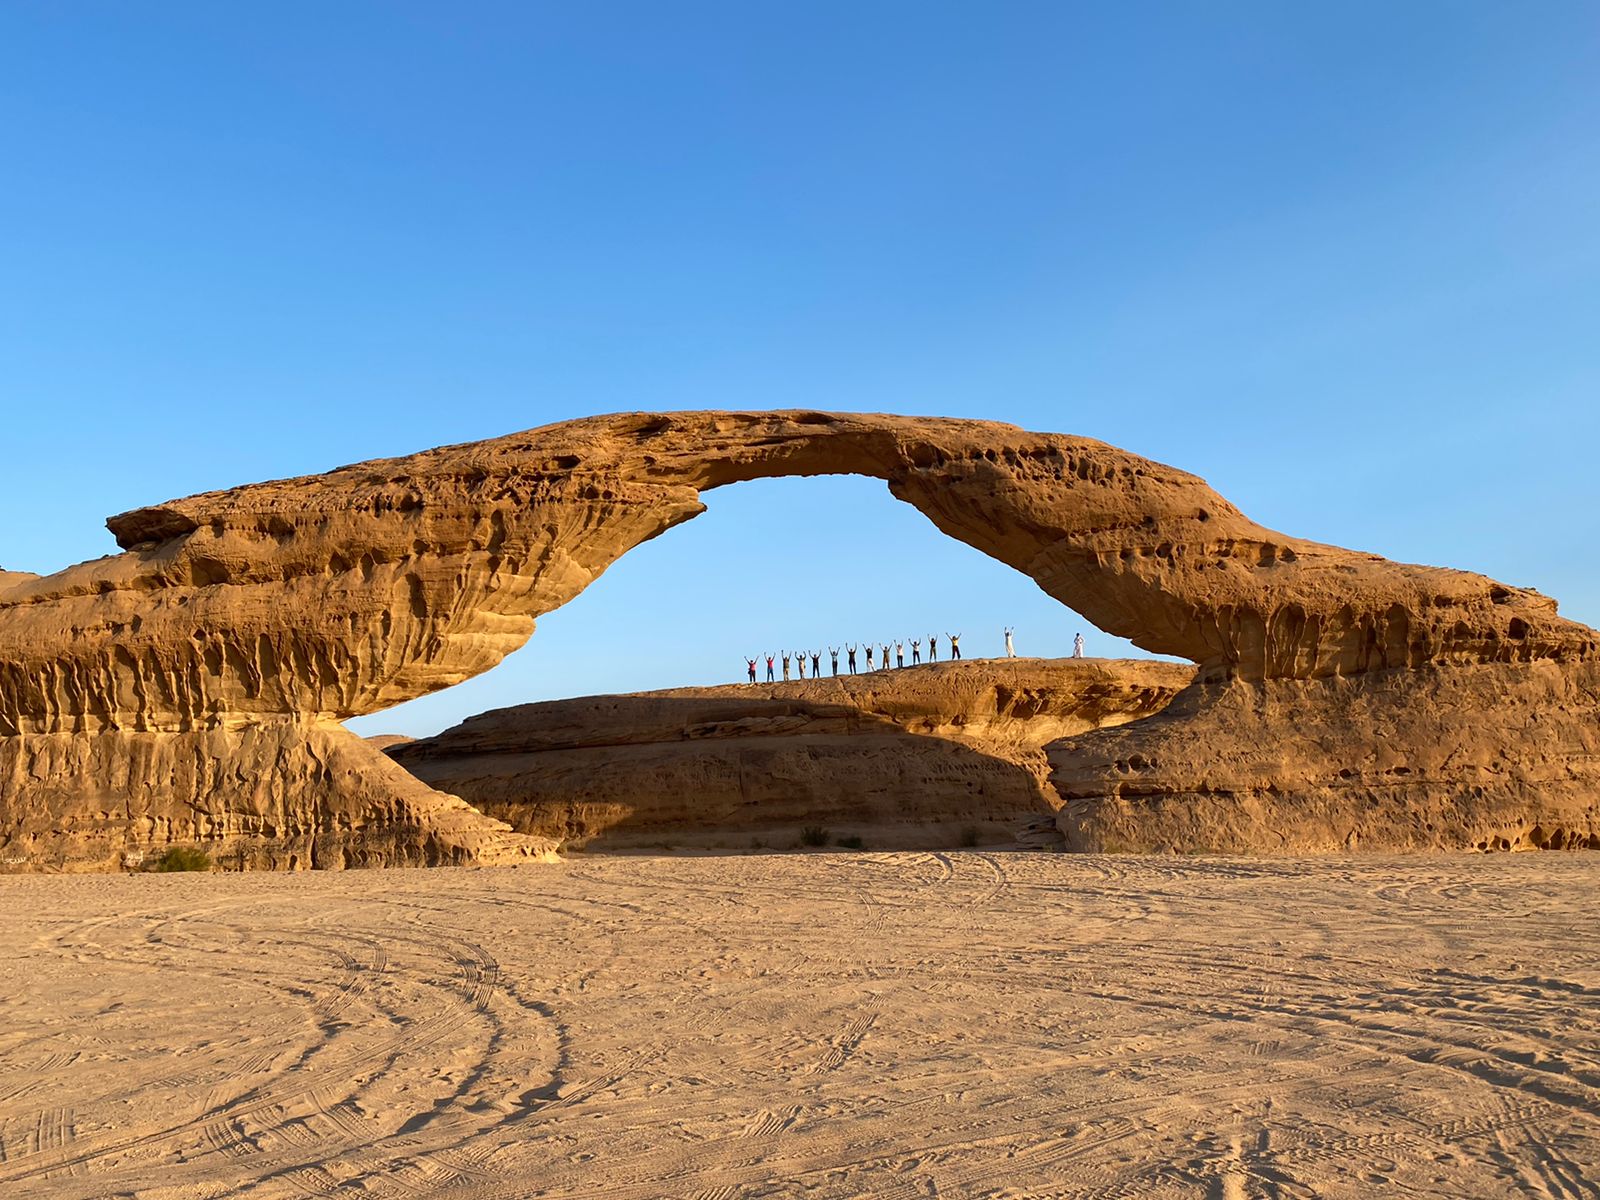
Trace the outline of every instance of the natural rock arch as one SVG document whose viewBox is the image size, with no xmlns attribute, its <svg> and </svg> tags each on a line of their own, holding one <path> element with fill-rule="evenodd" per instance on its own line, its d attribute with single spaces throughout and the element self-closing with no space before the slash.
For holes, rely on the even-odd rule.
<svg viewBox="0 0 1600 1200">
<path fill-rule="evenodd" d="M 1544 662 L 1566 666 L 1595 659 L 1596 632 L 1558 616 L 1553 600 L 1465 572 L 1403 564 L 1277 534 L 1254 523 L 1196 477 L 1094 441 L 977 421 L 803 412 L 602 416 L 307 477 L 209 493 L 129 512 L 107 522 L 125 552 L 44 577 L 0 572 L 0 825 L 11 827 L 8 859 L 100 864 L 119 846 L 195 837 L 228 843 L 244 865 L 455 860 L 548 853 L 375 757 L 336 724 L 460 682 L 493 666 L 530 637 L 536 617 L 569 601 L 625 551 L 702 512 L 701 490 L 767 476 L 848 473 L 876 476 L 945 532 L 1024 572 L 1097 625 L 1148 650 L 1193 659 L 1211 682 L 1341 679 L 1373 672 Z"/>
</svg>

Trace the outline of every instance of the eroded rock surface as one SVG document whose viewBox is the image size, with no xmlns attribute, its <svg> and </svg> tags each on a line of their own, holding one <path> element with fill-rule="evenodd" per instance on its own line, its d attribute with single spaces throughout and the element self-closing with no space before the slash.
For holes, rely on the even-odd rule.
<svg viewBox="0 0 1600 1200">
<path fill-rule="evenodd" d="M 1066 802 L 1058 821 L 1071 849 L 1097 851 L 1187 851 L 1313 853 L 1333 851 L 1600 849 L 1600 665 L 1540 662 L 1391 669 L 1339 679 L 1199 682 L 1149 722 L 1062 740 L 1049 746 L 1054 782 Z"/>
<path fill-rule="evenodd" d="M 527 833 L 601 849 L 621 846 L 793 844 L 806 826 L 820 826 L 878 848 L 956 846 L 966 839 L 1055 845 L 1059 794 L 1047 783 L 1046 742 L 1135 720 L 1159 711 L 1194 678 L 1192 666 L 1142 660 L 1058 660 L 1019 658 L 942 663 L 811 680 L 588 697 L 512 707 L 479 715 L 436 737 L 391 746 L 386 753 L 418 777 Z"/>
<path fill-rule="evenodd" d="M 1229 680 L 1270 699 L 1270 681 L 1330 681 L 1399 670 L 1401 691 L 1434 669 L 1489 665 L 1570 667 L 1596 658 L 1596 632 L 1559 616 L 1551 599 L 1465 572 L 1401 564 L 1276 533 L 1252 522 L 1196 477 L 1098 442 L 986 422 L 795 412 L 615 415 L 179 500 L 123 514 L 107 523 L 125 552 L 46 576 L 0 573 L 0 859 L 14 866 L 93 867 L 159 847 L 167 831 L 205 829 L 212 814 L 228 814 L 226 852 L 247 865 L 304 865 L 306 838 L 325 847 L 316 861 L 421 862 L 547 856 L 551 846 L 472 811 L 414 797 L 388 777 L 386 759 L 335 724 L 447 686 L 487 669 L 528 640 L 537 616 L 570 600 L 624 552 L 703 511 L 700 490 L 765 476 L 849 473 L 877 476 L 942 530 L 1024 572 L 1107 631 L 1199 664 L 1208 687 Z M 1346 743 L 1353 755 L 1387 732 L 1350 726 Z M 1295 768 L 1288 763 L 1279 795 L 1292 806 Z M 1122 795 L 1109 776 L 1097 802 Z"/>
</svg>

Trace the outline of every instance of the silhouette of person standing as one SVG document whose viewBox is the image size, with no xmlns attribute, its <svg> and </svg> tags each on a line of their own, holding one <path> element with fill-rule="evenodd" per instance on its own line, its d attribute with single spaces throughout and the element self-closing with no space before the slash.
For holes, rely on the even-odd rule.
<svg viewBox="0 0 1600 1200">
<path fill-rule="evenodd" d="M 903 642 L 898 641 L 895 643 L 896 659 L 896 664 L 898 668 L 903 668 L 904 664 L 904 649 Z"/>
<path fill-rule="evenodd" d="M 748 682 L 754 685 L 757 681 L 757 659 L 747 659 L 748 673 Z"/>
<path fill-rule="evenodd" d="M 1012 627 L 1006 627 L 1004 633 L 1005 649 L 1007 657 L 1015 657 L 1015 651 L 1013 641 L 1013 633 L 1014 631 Z"/>
<path fill-rule="evenodd" d="M 937 639 L 936 635 L 930 635 L 928 640 L 929 646 L 929 663 L 937 661 Z"/>
<path fill-rule="evenodd" d="M 1076 659 L 1080 659 L 1084 657 L 1084 649 L 1085 645 L 1083 636 L 1080 632 L 1075 635 L 1073 652 L 1072 657 Z"/>
<path fill-rule="evenodd" d="M 804 651 L 795 653 L 798 678 L 802 681 L 806 679 L 806 656 Z"/>
<path fill-rule="evenodd" d="M 880 657 L 881 665 L 881 669 L 890 669 L 890 648 L 889 644 L 881 644 L 881 652 Z"/>
<path fill-rule="evenodd" d="M 856 662 L 856 647 L 853 643 L 846 646 L 849 673 L 853 675 L 857 673 Z"/>
<path fill-rule="evenodd" d="M 831 674 L 836 677 L 839 673 L 839 648 L 830 646 L 829 650 L 831 661 Z"/>
<path fill-rule="evenodd" d="M 787 652 L 782 653 L 782 676 L 784 681 L 789 681 L 791 677 L 790 672 L 790 667 L 791 655 Z"/>
<path fill-rule="evenodd" d="M 816 679 L 820 678 L 820 652 L 811 652 L 812 679 Z M 835 656 L 835 674 L 837 673 L 836 668 L 836 653 Z"/>
<path fill-rule="evenodd" d="M 911 641 L 912 653 L 912 660 L 914 665 L 920 663 L 920 639 L 914 639 Z"/>
<path fill-rule="evenodd" d="M 872 644 L 868 643 L 865 649 L 865 661 L 866 671 L 873 671 L 873 660 L 874 650 Z"/>
<path fill-rule="evenodd" d="M 962 657 L 959 644 L 960 634 L 947 634 L 946 637 L 950 644 L 950 656 L 952 660 L 958 660 Z"/>
<path fill-rule="evenodd" d="M 766 682 L 774 682 L 774 666 L 775 656 L 770 653 L 766 656 Z"/>
</svg>

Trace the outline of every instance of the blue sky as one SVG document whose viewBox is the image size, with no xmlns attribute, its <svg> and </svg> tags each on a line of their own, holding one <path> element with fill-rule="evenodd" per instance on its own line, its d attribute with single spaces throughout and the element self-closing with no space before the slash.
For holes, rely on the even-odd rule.
<svg viewBox="0 0 1600 1200">
<path fill-rule="evenodd" d="M 46 572 L 115 549 L 102 519 L 145 502 L 622 409 L 797 407 L 981 416 L 1100 438 L 1200 474 L 1259 521 L 1298 535 L 1486 573 L 1556 595 L 1569 615 L 1600 625 L 1596 450 L 1600 385 L 1600 10 L 1590 3 L 673 3 L 10 3 L 0 6 L 0 566 Z M 746 652 L 959 629 L 970 652 L 995 652 L 1009 622 L 1024 653 L 1063 654 L 1082 627 L 1094 653 L 1122 652 L 1022 577 L 945 538 L 873 481 L 846 478 L 753 483 L 708 494 L 709 513 L 629 555 L 490 676 L 357 725 L 422 733 L 499 703 L 735 678 Z"/>
</svg>

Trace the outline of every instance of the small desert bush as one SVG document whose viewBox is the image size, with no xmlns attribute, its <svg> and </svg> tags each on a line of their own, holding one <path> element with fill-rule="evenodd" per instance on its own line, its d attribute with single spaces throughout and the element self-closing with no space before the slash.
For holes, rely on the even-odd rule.
<svg viewBox="0 0 1600 1200">
<path fill-rule="evenodd" d="M 147 869 L 154 872 L 204 872 L 212 870 L 212 860 L 205 851 L 197 847 L 171 846 L 158 857 L 149 863 Z"/>
<path fill-rule="evenodd" d="M 858 850 L 863 848 L 864 844 L 863 840 L 860 836 L 852 835 L 851 836 L 841 837 L 836 840 L 836 843 L 839 847 Z"/>
<path fill-rule="evenodd" d="M 802 829 L 800 839 L 802 846 L 819 847 L 828 845 L 831 839 L 830 831 L 822 827 L 810 826 Z"/>
</svg>

